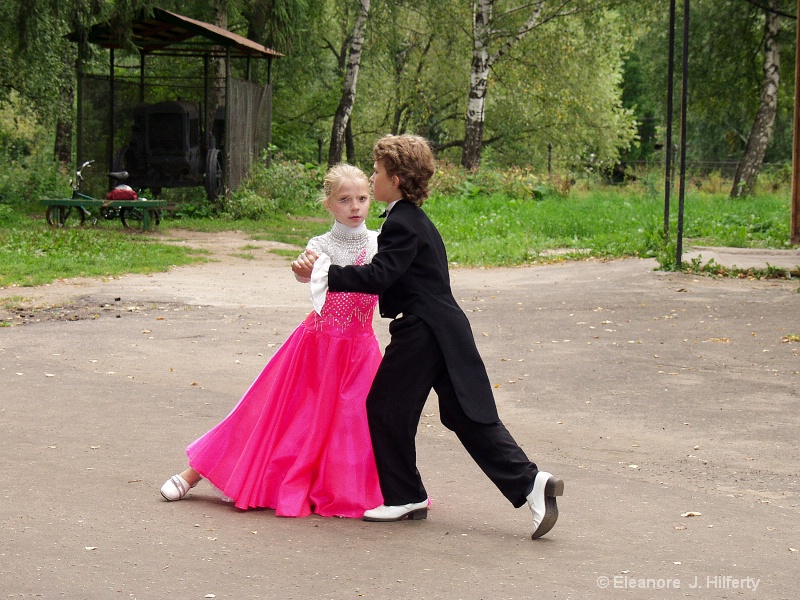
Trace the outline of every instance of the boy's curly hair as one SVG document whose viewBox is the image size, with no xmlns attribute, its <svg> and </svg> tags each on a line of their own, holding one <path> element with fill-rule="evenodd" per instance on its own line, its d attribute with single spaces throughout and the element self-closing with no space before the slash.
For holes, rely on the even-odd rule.
<svg viewBox="0 0 800 600">
<path fill-rule="evenodd" d="M 400 179 L 399 190 L 405 199 L 421 207 L 429 195 L 429 181 L 435 171 L 435 163 L 432 151 L 426 139 L 420 136 L 408 134 L 401 135 L 387 135 L 377 141 L 373 148 L 373 161 L 380 161 L 389 176 L 396 176 Z"/>
</svg>

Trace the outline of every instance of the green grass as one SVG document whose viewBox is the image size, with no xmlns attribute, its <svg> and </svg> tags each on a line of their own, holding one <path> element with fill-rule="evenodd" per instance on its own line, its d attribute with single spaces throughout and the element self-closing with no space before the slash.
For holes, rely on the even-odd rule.
<svg viewBox="0 0 800 600">
<path fill-rule="evenodd" d="M 550 195 L 541 200 L 522 200 L 502 195 L 467 195 L 457 198 L 433 197 L 424 207 L 439 228 L 447 244 L 449 259 L 459 264 L 488 266 L 513 265 L 586 256 L 605 257 L 639 256 L 656 258 L 663 250 L 665 239 L 663 233 L 664 210 L 663 197 L 611 189 L 575 192 L 567 196 Z M 789 248 L 790 200 L 779 195 L 733 200 L 721 195 L 699 194 L 687 196 L 685 204 L 684 244 L 719 246 Z M 670 238 L 674 240 L 677 230 L 677 207 L 671 207 Z M 553 250 L 564 251 L 554 255 Z"/>
<path fill-rule="evenodd" d="M 171 267 L 204 260 L 203 252 L 153 242 L 151 238 L 139 235 L 133 235 L 121 228 L 95 227 L 51 229 L 43 219 L 18 218 L 0 223 L 0 287 L 12 285 L 33 286 L 51 282 L 60 278 L 113 276 L 129 273 L 147 273 L 167 270 Z"/>
<path fill-rule="evenodd" d="M 569 194 L 549 193 L 535 199 L 529 195 L 515 196 L 504 193 L 488 193 L 466 185 L 463 190 L 449 190 L 447 195 L 435 192 L 424 208 L 441 231 L 452 263 L 465 266 L 508 266 L 591 257 L 615 257 L 634 256 L 663 258 L 673 252 L 677 226 L 677 204 L 672 202 L 669 241 L 663 235 L 663 196 L 641 190 L 599 186 L 586 190 L 572 189 Z M 35 286 L 61 278 L 84 276 L 95 277 L 168 270 L 172 266 L 205 260 L 202 253 L 156 241 L 149 235 L 124 230 L 118 222 L 102 222 L 81 228 L 51 229 L 43 218 L 44 209 L 32 203 L 0 205 L 0 286 Z M 748 199 L 733 200 L 724 195 L 696 191 L 686 195 L 683 245 L 789 248 L 790 198 L 786 193 L 766 194 Z M 258 240 L 278 241 L 302 248 L 310 237 L 328 231 L 332 220 L 320 205 L 307 199 L 293 209 L 287 206 L 254 219 L 236 218 L 229 212 L 215 217 L 183 215 L 180 219 L 166 216 L 159 229 L 170 238 L 180 239 L 180 229 L 207 231 L 241 230 Z M 382 221 L 373 215 L 366 225 L 377 229 Z M 370 210 L 376 216 L 383 208 L 377 205 Z M 297 253 L 286 250 L 287 257 Z"/>
</svg>

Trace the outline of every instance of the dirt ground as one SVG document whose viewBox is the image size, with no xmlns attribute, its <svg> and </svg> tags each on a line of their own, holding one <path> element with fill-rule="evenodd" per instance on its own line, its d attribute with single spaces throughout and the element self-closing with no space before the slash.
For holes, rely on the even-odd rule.
<svg viewBox="0 0 800 600">
<path fill-rule="evenodd" d="M 96 280 L 68 280 L 41 287 L 0 289 L 0 318 L 15 325 L 0 329 L 0 425 L 3 434 L 0 461 L 0 598 L 93 599 L 118 598 L 343 599 L 714 598 L 795 599 L 800 581 L 800 297 L 798 280 L 717 279 L 654 271 L 654 260 L 589 261 L 510 269 L 453 269 L 453 289 L 469 317 L 493 384 L 501 417 L 534 462 L 566 480 L 558 524 L 544 539 L 530 541 L 530 511 L 511 507 L 470 460 L 454 436 L 439 423 L 435 396 L 431 396 L 418 432 L 418 464 L 433 502 L 427 521 L 386 524 L 326 518 L 283 519 L 270 510 L 238 511 L 202 483 L 182 502 L 166 503 L 157 492 L 162 482 L 185 465 L 185 446 L 225 416 L 279 345 L 310 310 L 307 287 L 294 281 L 286 260 L 270 252 L 280 244 L 251 240 L 241 233 L 197 234 L 162 230 L 163 239 L 210 249 L 214 261 L 161 273 Z M 693 249 L 687 254 L 727 265 L 798 268 L 800 252 Z M 386 344 L 388 322 L 375 318 L 379 339 Z"/>
</svg>

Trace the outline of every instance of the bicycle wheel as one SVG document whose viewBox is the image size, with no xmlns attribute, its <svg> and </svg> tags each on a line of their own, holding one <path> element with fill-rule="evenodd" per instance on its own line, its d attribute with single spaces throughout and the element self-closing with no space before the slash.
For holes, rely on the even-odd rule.
<svg viewBox="0 0 800 600">
<path fill-rule="evenodd" d="M 128 228 L 141 227 L 144 216 L 143 210 L 139 208 L 129 207 L 124 207 L 120 209 L 120 218 L 124 227 Z"/>
<path fill-rule="evenodd" d="M 144 209 L 129 207 L 120 209 L 120 217 L 123 224 L 126 228 L 134 228 L 143 227 L 144 213 Z M 161 220 L 161 212 L 157 209 L 148 209 L 148 218 L 150 226 L 156 226 L 160 224 Z"/>
<path fill-rule="evenodd" d="M 114 220 L 119 217 L 119 209 L 117 208 L 104 206 L 100 208 L 100 213 L 103 219 L 108 220 Z"/>
<path fill-rule="evenodd" d="M 49 225 L 56 227 L 74 227 L 83 225 L 86 217 L 85 212 L 81 207 L 63 206 L 49 206 L 46 211 L 46 219 Z"/>
</svg>

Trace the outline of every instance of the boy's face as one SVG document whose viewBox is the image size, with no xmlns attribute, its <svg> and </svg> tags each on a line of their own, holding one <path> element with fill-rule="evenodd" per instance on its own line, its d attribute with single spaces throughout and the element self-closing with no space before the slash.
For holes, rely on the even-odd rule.
<svg viewBox="0 0 800 600">
<path fill-rule="evenodd" d="M 363 180 L 357 181 L 345 179 L 333 195 L 325 199 L 325 206 L 338 222 L 349 227 L 357 227 L 362 224 L 368 215 L 370 202 L 369 187 Z"/>
<path fill-rule="evenodd" d="M 389 203 L 401 198 L 402 196 L 398 189 L 400 179 L 396 176 L 389 176 L 386 171 L 381 161 L 374 162 L 374 171 L 370 178 L 373 190 L 373 195 L 376 201 L 380 202 Z"/>
</svg>

